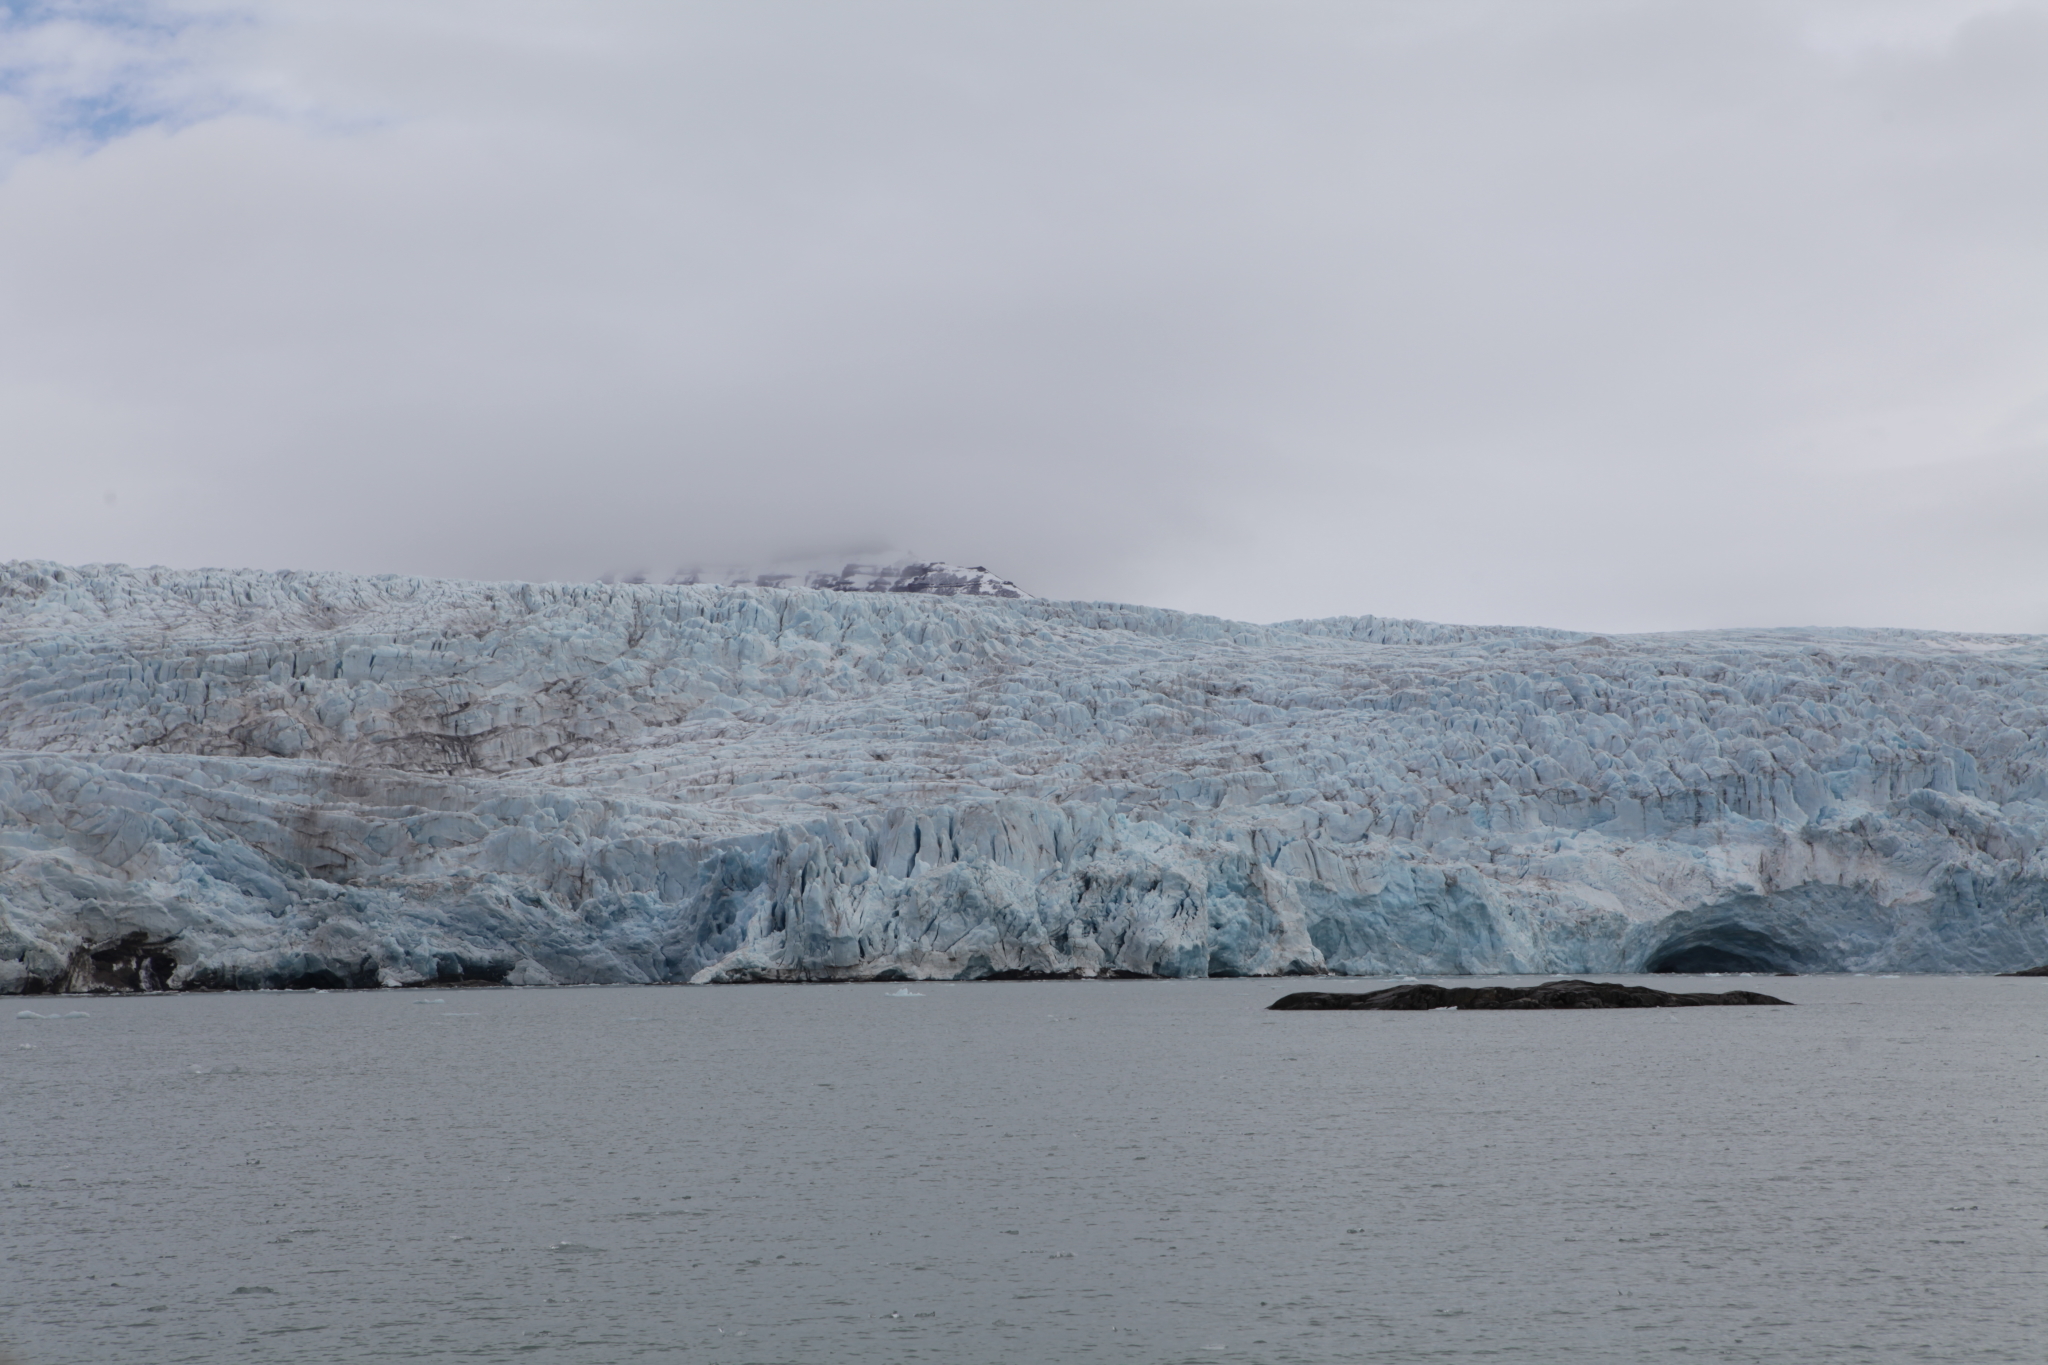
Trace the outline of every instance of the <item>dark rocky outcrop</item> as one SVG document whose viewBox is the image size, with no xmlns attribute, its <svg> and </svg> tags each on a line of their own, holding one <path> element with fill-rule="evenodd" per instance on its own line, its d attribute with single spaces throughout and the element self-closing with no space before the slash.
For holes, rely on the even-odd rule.
<svg viewBox="0 0 2048 1365">
<path fill-rule="evenodd" d="M 2009 972 L 1997 973 L 1998 976 L 2007 977 L 2048 977 L 2048 963 L 2033 967 Z"/>
<path fill-rule="evenodd" d="M 1531 987 L 1446 987 L 1432 983 L 1405 984 L 1373 992 L 1298 992 L 1283 997 L 1267 1008 L 1275 1010 L 1330 1010 L 1557 1009 L 1654 1008 L 1718 1005 L 1785 1005 L 1793 1003 L 1757 992 L 1739 990 L 1720 993 L 1672 993 L 1641 986 L 1579 980 L 1558 980 Z"/>
<path fill-rule="evenodd" d="M 165 990 L 176 967 L 176 933 L 158 940 L 139 930 L 104 942 L 83 944 L 74 950 L 59 972 L 46 978 L 30 973 L 22 985 L 22 994 L 132 992 Z"/>
</svg>

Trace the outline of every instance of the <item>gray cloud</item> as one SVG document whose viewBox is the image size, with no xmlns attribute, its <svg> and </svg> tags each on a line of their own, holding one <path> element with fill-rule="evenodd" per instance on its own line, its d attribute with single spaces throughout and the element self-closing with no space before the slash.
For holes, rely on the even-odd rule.
<svg viewBox="0 0 2048 1365">
<path fill-rule="evenodd" d="M 848 554 L 890 545 L 989 565 L 1039 594 L 1129 598 L 1257 618 L 1358 611 L 1617 629 L 1812 622 L 2048 630 L 2048 186 L 2037 173 L 2048 116 L 2048 9 L 2038 4 L 1580 4 L 517 5 L 271 4 L 18 10 L 0 85 L 0 467 L 0 554 L 527 577 Z"/>
</svg>

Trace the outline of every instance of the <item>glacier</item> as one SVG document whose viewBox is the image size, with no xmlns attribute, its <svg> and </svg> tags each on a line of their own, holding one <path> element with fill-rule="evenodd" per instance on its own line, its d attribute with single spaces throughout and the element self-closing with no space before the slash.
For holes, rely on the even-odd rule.
<svg viewBox="0 0 2048 1365">
<path fill-rule="evenodd" d="M 2048 639 L 1872 629 L 1740 630 L 1625 636 L 1358 617 L 1259 625 L 1121 604 L 755 586 L 487 583 L 321 573 L 73 567 L 26 561 L 0 565 L 0 992 L 560 983 L 914 980 L 935 978 L 1688 971 L 2001 971 L 2048 960 Z"/>
</svg>

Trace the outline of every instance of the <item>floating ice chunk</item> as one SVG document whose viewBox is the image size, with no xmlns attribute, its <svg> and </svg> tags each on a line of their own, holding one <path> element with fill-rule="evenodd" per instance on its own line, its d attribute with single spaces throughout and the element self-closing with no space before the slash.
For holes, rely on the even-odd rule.
<svg viewBox="0 0 2048 1365">
<path fill-rule="evenodd" d="M 923 993 L 911 991 L 906 986 L 895 991 L 886 994 L 891 998 L 921 998 Z"/>
<path fill-rule="evenodd" d="M 433 998 L 429 999 L 416 999 L 413 1003 L 428 1005 L 438 1005 L 446 1003 L 444 999 L 438 998 Z"/>
<path fill-rule="evenodd" d="M 79 1018 L 90 1018 L 89 1013 L 82 1011 L 71 1011 L 60 1013 L 42 1014 L 32 1010 L 22 1010 L 17 1013 L 16 1018 L 49 1020 Z"/>
</svg>

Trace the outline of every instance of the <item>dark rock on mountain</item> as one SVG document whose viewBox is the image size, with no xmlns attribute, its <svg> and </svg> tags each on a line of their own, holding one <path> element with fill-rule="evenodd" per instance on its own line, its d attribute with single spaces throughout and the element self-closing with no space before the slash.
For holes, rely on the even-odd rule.
<svg viewBox="0 0 2048 1365">
<path fill-rule="evenodd" d="M 2009 972 L 1997 973 L 1996 975 L 2004 977 L 2048 977 L 2048 964 L 2043 964 L 2035 967 Z"/>
<path fill-rule="evenodd" d="M 671 586 L 723 585 L 789 589 L 802 588 L 849 593 L 886 593 L 949 597 L 960 596 L 1030 600 L 1032 595 L 980 565 L 963 566 L 943 561 L 847 563 L 837 570 L 786 568 L 766 572 L 750 569 L 707 570 L 700 567 L 681 570 L 667 580 Z M 647 579 L 636 573 L 620 580 L 608 575 L 600 581 L 643 585 Z"/>
<path fill-rule="evenodd" d="M 1446 987 L 1432 983 L 1407 984 L 1373 992 L 1298 992 L 1283 997 L 1267 1008 L 1274 1010 L 1335 1010 L 1550 1009 L 1651 1008 L 1721 1005 L 1785 1005 L 1793 1003 L 1760 993 L 1740 990 L 1721 993 L 1671 993 L 1640 986 L 1578 980 L 1558 980 L 1531 987 Z"/>
<path fill-rule="evenodd" d="M 816 573 L 805 576 L 805 587 L 852 592 L 883 592 L 951 596 L 986 596 L 1021 600 L 1029 596 L 1011 582 L 991 573 L 985 566 L 963 566 L 937 561 L 888 566 L 847 564 L 839 574 Z"/>
</svg>

